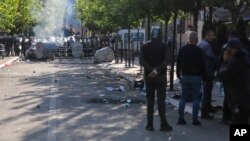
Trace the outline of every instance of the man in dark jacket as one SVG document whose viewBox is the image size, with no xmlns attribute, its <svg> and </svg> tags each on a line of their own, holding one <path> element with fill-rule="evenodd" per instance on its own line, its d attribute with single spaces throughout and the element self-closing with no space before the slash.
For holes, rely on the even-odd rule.
<svg viewBox="0 0 250 141">
<path fill-rule="evenodd" d="M 205 55 L 203 50 L 197 46 L 196 45 L 198 41 L 198 37 L 196 32 L 192 31 L 193 32 L 190 32 L 188 37 L 189 39 L 189 44 L 181 48 L 178 54 L 177 59 L 177 77 L 181 80 L 181 84 L 182 90 L 181 97 L 179 105 L 179 119 L 177 124 L 186 124 L 186 122 L 184 118 L 184 114 L 185 104 L 187 100 L 189 92 L 189 87 L 191 87 L 191 90 L 193 102 L 193 125 L 201 125 L 201 123 L 198 119 L 199 106 L 201 94 L 200 92 L 201 90 L 201 84 L 202 80 L 204 80 L 206 75 L 205 70 L 206 70 L 205 59 Z"/>
<path fill-rule="evenodd" d="M 146 86 L 147 108 L 147 123 L 146 130 L 152 131 L 154 130 L 153 123 L 154 108 L 155 96 L 155 91 L 157 91 L 157 98 L 158 110 L 161 121 L 161 124 L 160 131 L 171 131 L 172 127 L 168 124 L 165 113 L 165 109 L 166 87 L 166 69 L 168 61 L 167 50 L 167 46 L 160 41 L 160 31 L 156 29 L 155 28 L 152 32 L 152 40 L 142 46 L 141 50 L 140 59 L 140 63 L 144 68 L 144 77 Z"/>
<path fill-rule="evenodd" d="M 211 30 L 208 30 L 202 34 L 205 34 L 202 36 L 204 36 L 203 40 L 198 43 L 198 46 L 203 49 L 205 54 L 206 68 L 206 80 L 203 84 L 203 93 L 201 109 L 201 118 L 206 119 L 211 119 L 214 117 L 209 113 L 214 112 L 214 109 L 212 105 L 212 93 L 214 76 L 216 68 L 217 58 L 212 42 L 214 41 L 215 37 L 215 33 Z"/>
<path fill-rule="evenodd" d="M 239 40 L 230 40 L 227 45 L 227 48 L 225 52 L 223 57 L 224 63 L 218 74 L 218 77 L 226 83 L 228 91 L 228 100 L 227 98 L 231 111 L 232 109 L 232 124 L 249 124 L 250 112 L 250 105 L 249 98 L 250 100 L 249 85 L 249 60 L 247 51 L 243 48 Z"/>
</svg>

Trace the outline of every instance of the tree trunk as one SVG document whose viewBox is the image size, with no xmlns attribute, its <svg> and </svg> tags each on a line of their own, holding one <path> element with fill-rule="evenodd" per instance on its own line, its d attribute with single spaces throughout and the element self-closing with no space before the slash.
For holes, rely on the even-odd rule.
<svg viewBox="0 0 250 141">
<path fill-rule="evenodd" d="M 195 10 L 194 15 L 194 22 L 193 20 L 194 30 L 197 31 L 198 29 L 198 12 L 199 11 Z"/>
<path fill-rule="evenodd" d="M 201 7 L 201 2 L 202 1 L 198 0 L 196 2 L 196 4 L 194 12 L 194 23 L 193 24 L 196 32 L 198 29 L 198 22 L 199 10 Z"/>
<path fill-rule="evenodd" d="M 231 9 L 232 19 L 232 23 L 234 26 L 237 22 L 239 14 L 239 10 L 237 9 L 238 10 L 233 9 L 232 11 Z"/>
<path fill-rule="evenodd" d="M 209 7 L 209 19 L 208 20 L 211 27 L 212 23 L 213 11 L 212 7 Z"/>
<path fill-rule="evenodd" d="M 150 25 L 151 21 L 150 17 L 151 19 L 150 15 L 151 17 L 150 12 L 150 10 L 147 15 L 146 23 L 145 27 L 146 25 L 145 30 L 146 28 L 145 34 L 146 32 L 146 41 L 150 40 L 151 36 L 151 23 Z"/>
<path fill-rule="evenodd" d="M 165 32 L 164 30 L 165 34 L 164 32 L 165 38 L 165 42 L 167 45 L 168 39 L 168 19 L 166 17 L 165 22 Z"/>
<path fill-rule="evenodd" d="M 203 15 L 204 19 L 204 23 L 207 19 L 206 15 L 207 17 L 206 8 L 205 6 L 203 10 L 204 11 Z"/>
<path fill-rule="evenodd" d="M 176 28 L 177 12 L 176 4 L 177 4 L 175 1 L 174 19 L 173 32 L 173 38 L 171 50 L 171 56 L 170 54 L 171 58 L 170 57 L 171 61 L 170 74 L 170 85 L 169 90 L 172 91 L 174 90 L 174 72 L 175 60 L 175 56 L 176 40 Z"/>
</svg>

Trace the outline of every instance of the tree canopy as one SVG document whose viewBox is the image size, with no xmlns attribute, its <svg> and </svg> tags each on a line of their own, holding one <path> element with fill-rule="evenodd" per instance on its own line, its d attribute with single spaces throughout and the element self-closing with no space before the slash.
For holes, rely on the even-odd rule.
<svg viewBox="0 0 250 141">
<path fill-rule="evenodd" d="M 37 12 L 40 7 L 40 0 L 1 0 L 0 3 L 0 30 L 1 32 L 14 33 L 19 33 L 24 31 L 28 29 L 36 22 L 35 18 L 38 14 Z"/>
</svg>

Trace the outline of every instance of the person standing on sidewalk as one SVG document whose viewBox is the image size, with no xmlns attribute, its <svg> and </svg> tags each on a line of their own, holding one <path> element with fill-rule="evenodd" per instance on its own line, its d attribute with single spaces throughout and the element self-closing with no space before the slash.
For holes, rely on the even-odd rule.
<svg viewBox="0 0 250 141">
<path fill-rule="evenodd" d="M 198 44 L 199 47 L 204 50 L 205 55 L 206 73 L 206 80 L 203 84 L 203 92 L 202 101 L 201 114 L 201 118 L 206 119 L 211 119 L 214 117 L 209 113 L 214 112 L 214 108 L 212 106 L 212 93 L 214 76 L 216 68 L 217 58 L 215 54 L 214 48 L 212 44 L 215 38 L 215 33 L 211 30 L 205 30 L 207 31 L 203 31 L 203 40 L 201 40 Z"/>
<path fill-rule="evenodd" d="M 155 96 L 155 92 L 156 90 L 157 98 L 158 110 L 161 122 L 160 131 L 171 131 L 172 127 L 168 124 L 165 113 L 166 113 L 165 109 L 166 89 L 166 69 L 168 61 L 167 48 L 167 46 L 161 42 L 161 33 L 159 29 L 153 29 L 152 34 L 152 40 L 148 42 L 142 46 L 139 61 L 140 59 L 140 63 L 144 68 L 144 78 L 146 86 L 147 109 L 147 121 L 146 130 L 152 131 L 154 130 L 153 121 L 154 110 Z"/>
<path fill-rule="evenodd" d="M 193 125 L 201 125 L 201 123 L 198 119 L 199 106 L 201 93 L 200 94 L 202 80 L 206 79 L 205 78 L 205 72 L 206 68 L 205 61 L 205 55 L 203 50 L 196 45 L 198 41 L 198 37 L 196 32 L 192 31 L 193 32 L 190 32 L 188 37 L 189 43 L 185 46 L 181 48 L 178 54 L 177 59 L 177 76 L 180 80 L 182 89 L 181 97 L 179 105 L 179 116 L 178 125 L 182 125 L 186 124 L 186 122 L 184 118 L 184 113 L 186 101 L 187 101 L 189 93 L 189 87 L 191 87 L 191 90 L 193 102 Z"/>
<path fill-rule="evenodd" d="M 229 41 L 226 49 L 223 56 L 224 63 L 220 70 L 218 74 L 218 77 L 225 82 L 226 82 L 228 91 L 228 95 L 227 99 L 231 110 L 232 110 L 232 124 L 250 124 L 249 122 L 250 116 L 250 105 L 249 98 L 250 100 L 249 81 L 250 70 L 249 56 L 248 52 L 244 49 L 242 44 L 238 39 L 234 39 Z"/>
<path fill-rule="evenodd" d="M 230 89 L 227 84 L 227 81 L 223 82 L 225 81 L 219 79 L 220 82 L 222 82 L 222 84 L 224 92 L 223 106 L 222 113 L 222 119 L 220 121 L 221 124 L 226 124 L 226 125 L 231 123 L 232 117 L 232 112 L 231 114 L 232 109 L 231 111 L 228 101 L 228 90 Z M 217 71 L 218 73 L 220 69 L 222 66 L 223 68 L 225 64 L 223 59 L 224 53 L 227 49 L 228 45 L 227 45 L 230 40 L 239 40 L 237 31 L 233 30 L 234 31 L 230 31 L 228 37 L 228 41 L 223 45 L 222 50 L 219 57 L 218 62 L 218 66 Z M 218 74 L 217 72 L 217 76 L 218 78 Z"/>
</svg>

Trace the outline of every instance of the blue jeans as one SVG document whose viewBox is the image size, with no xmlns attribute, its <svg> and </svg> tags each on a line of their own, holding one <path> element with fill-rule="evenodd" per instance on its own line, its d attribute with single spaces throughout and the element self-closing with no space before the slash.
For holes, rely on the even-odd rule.
<svg viewBox="0 0 250 141">
<path fill-rule="evenodd" d="M 181 80 L 181 84 L 182 90 L 181 97 L 179 105 L 179 111 L 178 109 L 180 119 L 184 119 L 184 113 L 186 101 L 190 92 L 192 93 L 193 107 L 193 118 L 194 120 L 198 119 L 198 115 L 200 104 L 200 98 L 201 92 L 200 94 L 201 86 L 201 77 L 199 76 L 183 76 Z"/>
</svg>

